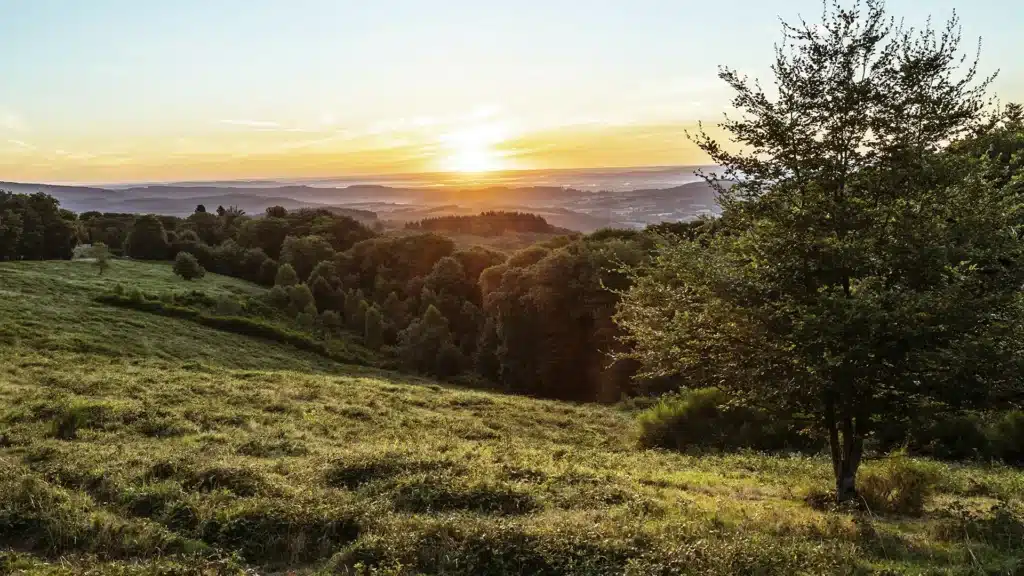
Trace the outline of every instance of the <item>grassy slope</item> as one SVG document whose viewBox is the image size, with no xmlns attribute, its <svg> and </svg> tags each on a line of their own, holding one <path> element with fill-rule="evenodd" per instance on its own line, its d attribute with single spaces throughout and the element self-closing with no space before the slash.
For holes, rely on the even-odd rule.
<svg viewBox="0 0 1024 576">
<path fill-rule="evenodd" d="M 630 416 L 614 409 L 526 399 L 444 387 L 415 378 L 339 365 L 314 355 L 172 319 L 94 304 L 89 298 L 114 281 L 134 282 L 151 291 L 186 287 L 162 264 L 120 262 L 102 279 L 85 263 L 0 263 L 0 551 L 0 573 L 20 569 L 42 573 L 161 573 L 228 572 L 238 569 L 396 573 L 819 574 L 888 569 L 910 573 L 1014 573 L 1024 561 L 1020 521 L 974 522 L 969 542 L 950 505 L 983 510 L 999 498 L 1019 502 L 1024 494 L 1024 474 L 1006 469 L 943 465 L 941 490 L 923 519 L 888 517 L 865 522 L 849 513 L 815 511 L 803 502 L 805 493 L 829 486 L 828 464 L 821 459 L 732 455 L 697 457 L 635 450 Z M 247 283 L 211 275 L 193 286 L 212 292 L 258 291 Z"/>
</svg>

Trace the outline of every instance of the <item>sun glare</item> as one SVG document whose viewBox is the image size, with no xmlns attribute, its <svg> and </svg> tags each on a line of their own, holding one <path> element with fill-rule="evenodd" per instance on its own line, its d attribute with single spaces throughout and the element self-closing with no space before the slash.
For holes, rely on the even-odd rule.
<svg viewBox="0 0 1024 576">
<path fill-rule="evenodd" d="M 505 139 L 504 130 L 497 124 L 475 126 L 460 131 L 442 135 L 441 140 L 448 152 L 442 163 L 442 168 L 446 171 L 470 174 L 497 171 L 507 168 L 503 153 L 495 147 Z"/>
</svg>

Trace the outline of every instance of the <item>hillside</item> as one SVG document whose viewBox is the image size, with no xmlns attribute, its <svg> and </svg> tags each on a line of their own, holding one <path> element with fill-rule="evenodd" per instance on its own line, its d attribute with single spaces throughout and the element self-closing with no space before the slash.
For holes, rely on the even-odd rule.
<svg viewBox="0 0 1024 576">
<path fill-rule="evenodd" d="M 155 291 L 197 288 L 211 294 L 254 294 L 262 288 L 215 274 L 188 285 L 171 274 L 169 265 L 119 261 L 101 278 L 87 262 L 2 262 L 0 272 L 0 573 L 76 574 L 85 572 L 135 574 L 248 573 L 433 574 L 938 574 L 1015 573 L 1024 566 L 1024 527 L 1013 511 L 1024 495 L 1024 473 L 1006 468 L 931 463 L 942 479 L 923 519 L 815 509 L 804 500 L 830 487 L 828 459 L 740 454 L 693 456 L 635 449 L 632 414 L 623 409 L 545 401 L 461 389 L 399 374 L 343 365 L 292 348 L 172 319 L 98 304 L 92 298 L 121 281 Z"/>
</svg>

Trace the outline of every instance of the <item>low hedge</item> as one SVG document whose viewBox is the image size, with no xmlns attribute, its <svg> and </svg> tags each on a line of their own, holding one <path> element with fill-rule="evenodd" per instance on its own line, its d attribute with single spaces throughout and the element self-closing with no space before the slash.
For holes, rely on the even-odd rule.
<svg viewBox="0 0 1024 576">
<path fill-rule="evenodd" d="M 245 335 L 290 345 L 298 349 L 311 352 L 344 363 L 372 366 L 376 364 L 369 354 L 342 354 L 330 349 L 325 342 L 317 340 L 308 335 L 273 324 L 257 318 L 213 315 L 191 308 L 179 306 L 149 299 L 115 294 L 106 294 L 95 297 L 95 302 L 170 317 L 184 319 L 219 330 Z"/>
</svg>

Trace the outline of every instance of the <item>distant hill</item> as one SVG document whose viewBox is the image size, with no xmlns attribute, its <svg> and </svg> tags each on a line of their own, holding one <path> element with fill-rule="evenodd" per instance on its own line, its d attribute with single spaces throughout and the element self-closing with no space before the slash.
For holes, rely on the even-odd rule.
<svg viewBox="0 0 1024 576">
<path fill-rule="evenodd" d="M 26 193 L 43 191 L 57 198 L 65 208 L 78 212 L 92 211 L 150 213 L 181 216 L 191 214 L 199 203 L 210 208 L 236 206 L 251 214 L 261 213 L 269 206 L 279 205 L 289 210 L 303 208 L 327 208 L 365 222 L 380 219 L 404 223 L 431 217 L 467 215 L 494 210 L 527 212 L 541 216 L 553 226 L 583 232 L 609 227 L 639 228 L 664 221 L 688 220 L 718 211 L 713 189 L 702 181 L 661 189 L 643 189 L 627 191 L 586 191 L 558 186 L 414 187 L 395 187 L 372 184 L 359 184 L 338 188 L 301 185 L 253 186 L 244 181 L 233 185 L 153 185 L 117 188 L 0 182 L 0 189 Z"/>
</svg>

